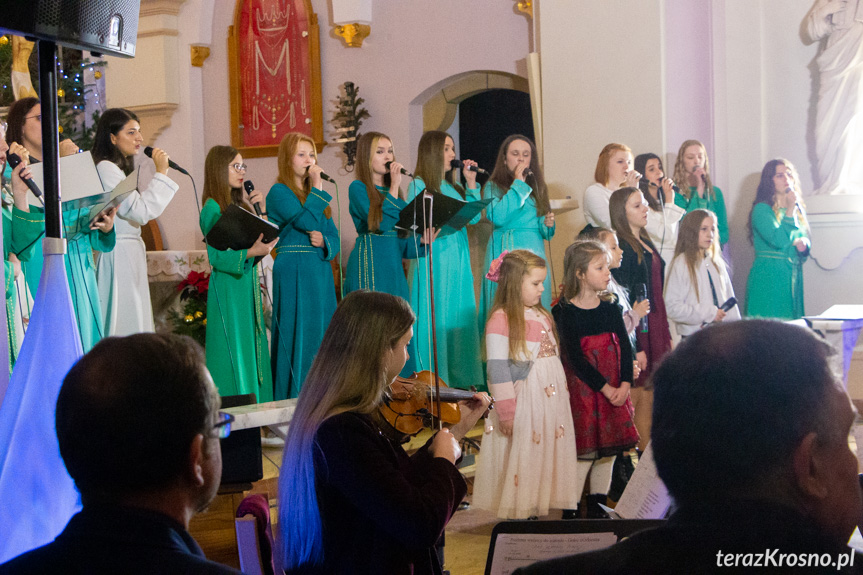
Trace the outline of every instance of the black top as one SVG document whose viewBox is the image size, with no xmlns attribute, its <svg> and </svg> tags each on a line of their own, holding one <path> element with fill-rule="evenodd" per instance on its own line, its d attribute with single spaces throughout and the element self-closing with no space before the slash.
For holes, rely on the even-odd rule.
<svg viewBox="0 0 863 575">
<path fill-rule="evenodd" d="M 576 306 L 562 297 L 552 311 L 566 357 L 576 376 L 589 386 L 593 391 L 598 392 L 607 382 L 606 378 L 589 362 L 582 352 L 581 339 L 587 336 L 598 335 L 611 332 L 617 335 L 620 348 L 620 371 L 621 381 L 633 382 L 633 355 L 630 340 L 624 324 L 622 308 L 616 303 L 602 301 L 595 309 L 584 309 Z"/>
<path fill-rule="evenodd" d="M 0 575 L 57 574 L 119 574 L 130 575 L 181 574 L 202 575 L 207 574 L 226 575 L 241 574 L 236 570 L 206 559 L 201 549 L 181 524 L 169 517 L 149 511 L 117 507 L 87 506 L 84 510 L 72 517 L 62 533 L 51 543 L 24 554 L 0 566 Z"/>
<path fill-rule="evenodd" d="M 612 274 L 617 282 L 628 290 L 630 303 L 635 304 L 638 295 L 636 287 L 640 284 L 646 285 L 648 299 L 653 303 L 654 297 L 651 280 L 652 262 L 652 254 L 646 250 L 643 250 L 641 263 L 638 262 L 638 256 L 632 247 L 625 240 L 619 243 L 623 253 L 620 267 L 611 270 Z M 661 276 L 664 280 L 665 263 L 660 256 L 661 268 Z M 648 242 L 652 250 L 657 250 Z"/>
<path fill-rule="evenodd" d="M 514 571 L 521 575 L 543 575 L 589 573 L 596 575 L 726 573 L 859 573 L 863 570 L 863 555 L 853 556 L 853 566 L 849 566 L 852 550 L 841 542 L 833 541 L 810 519 L 789 508 L 765 502 L 725 500 L 711 504 L 682 507 L 661 527 L 646 530 L 605 549 L 542 562 Z M 819 554 L 819 561 L 829 554 L 829 562 L 839 561 L 843 554 L 846 568 L 840 571 L 833 564 L 804 567 L 798 562 L 802 554 Z M 789 561 L 778 564 L 781 554 L 793 554 L 796 567 Z M 732 556 L 726 559 L 728 553 L 741 554 L 739 560 Z"/>
<path fill-rule="evenodd" d="M 441 569 L 434 547 L 449 520 L 466 493 L 466 484 L 457 468 L 445 459 L 431 457 L 427 445 L 409 457 L 400 445 L 383 436 L 370 417 L 352 412 L 346 412 L 328 418 L 320 427 L 316 436 L 317 451 L 315 461 L 317 495 L 323 530 L 324 565 L 314 568 L 292 570 L 293 573 L 362 574 L 441 574 Z"/>
</svg>

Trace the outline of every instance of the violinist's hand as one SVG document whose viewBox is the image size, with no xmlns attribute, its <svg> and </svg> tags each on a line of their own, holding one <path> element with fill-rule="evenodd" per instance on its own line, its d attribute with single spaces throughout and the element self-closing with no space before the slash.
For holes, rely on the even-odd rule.
<svg viewBox="0 0 863 575">
<path fill-rule="evenodd" d="M 456 439 L 448 429 L 442 429 L 434 436 L 429 450 L 432 456 L 443 458 L 454 464 L 461 455 L 461 449 Z"/>
<path fill-rule="evenodd" d="M 457 440 L 461 440 L 474 426 L 479 419 L 487 412 L 491 403 L 491 398 L 486 392 L 481 393 L 475 393 L 471 399 L 462 401 L 458 403 L 461 417 L 459 422 L 450 428 L 451 432 Z"/>
<path fill-rule="evenodd" d="M 498 428 L 503 435 L 508 437 L 512 436 L 513 430 L 513 421 L 511 420 L 507 421 L 499 420 L 498 424 Z"/>
</svg>

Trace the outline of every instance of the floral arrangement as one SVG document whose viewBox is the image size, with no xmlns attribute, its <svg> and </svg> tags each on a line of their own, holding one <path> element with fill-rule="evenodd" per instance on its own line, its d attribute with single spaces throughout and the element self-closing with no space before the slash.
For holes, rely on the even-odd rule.
<svg viewBox="0 0 863 575">
<path fill-rule="evenodd" d="M 177 285 L 177 289 L 180 293 L 180 300 L 183 304 L 181 313 L 173 309 L 170 313 L 170 318 L 175 333 L 192 337 L 203 346 L 205 342 L 207 318 L 206 313 L 208 291 L 210 274 L 194 271 L 190 271 L 186 278 Z"/>
</svg>

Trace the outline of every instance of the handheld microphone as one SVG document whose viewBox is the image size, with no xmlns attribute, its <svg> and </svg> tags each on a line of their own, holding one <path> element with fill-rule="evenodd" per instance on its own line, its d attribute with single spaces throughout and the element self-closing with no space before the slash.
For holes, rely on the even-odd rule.
<svg viewBox="0 0 863 575">
<path fill-rule="evenodd" d="M 169 167 L 184 174 L 188 176 L 189 174 L 185 169 L 181 167 L 172 160 L 169 159 L 168 163 Z M 144 149 L 145 155 L 152 159 L 153 148 L 147 145 Z"/>
<path fill-rule="evenodd" d="M 533 173 L 531 169 L 529 168 L 527 168 L 522 172 L 525 178 L 527 178 L 533 176 Z"/>
<path fill-rule="evenodd" d="M 334 184 L 336 183 L 334 179 L 324 172 L 322 171 L 320 174 L 322 179 L 329 182 Z M 306 171 L 308 175 L 308 171 L 309 169 L 307 166 Z"/>
<path fill-rule="evenodd" d="M 251 195 L 255 188 L 251 180 L 244 180 L 244 188 L 247 194 Z M 254 202 L 252 204 L 258 217 L 263 217 L 263 213 L 260 206 L 259 202 Z"/>
<path fill-rule="evenodd" d="M 639 302 L 649 299 L 648 298 L 647 284 L 640 283 L 635 286 L 637 292 L 636 301 Z M 643 333 L 648 333 L 648 318 L 646 314 L 644 317 L 642 317 L 639 323 L 639 330 Z"/>
<path fill-rule="evenodd" d="M 662 191 L 662 186 L 653 182 L 649 181 L 647 181 L 647 185 L 655 187 Z M 676 184 L 672 184 L 672 188 L 675 193 L 680 193 L 680 189 L 679 188 Z"/>
<path fill-rule="evenodd" d="M 737 303 L 736 298 L 732 296 L 718 308 L 724 312 L 727 312 L 734 307 Z"/>
<path fill-rule="evenodd" d="M 404 168 L 400 168 L 400 173 L 409 177 L 414 178 L 414 175 L 408 171 Z M 390 171 L 391 173 L 391 166 L 393 162 L 389 161 L 385 163 L 385 167 L 389 173 Z"/>
<path fill-rule="evenodd" d="M 34 195 L 38 198 L 42 196 L 42 192 L 39 188 L 37 184 L 30 178 L 26 179 L 21 178 Z M 17 154 L 11 153 L 7 155 L 7 161 L 14 170 L 22 161 L 20 157 Z"/>
<path fill-rule="evenodd" d="M 472 171 L 481 174 L 488 174 L 487 171 L 474 165 L 469 165 L 471 166 L 467 166 L 468 171 Z M 451 168 L 455 169 L 464 167 L 464 163 L 459 159 L 455 159 L 451 161 Z"/>
</svg>

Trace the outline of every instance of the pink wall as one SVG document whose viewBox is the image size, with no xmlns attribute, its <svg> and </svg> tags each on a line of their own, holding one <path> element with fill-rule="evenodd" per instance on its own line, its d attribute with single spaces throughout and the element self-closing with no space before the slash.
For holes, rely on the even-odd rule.
<svg viewBox="0 0 863 575">
<path fill-rule="evenodd" d="M 415 148 L 422 131 L 421 102 L 415 101 L 425 89 L 453 75 L 472 70 L 492 70 L 524 74 L 522 61 L 529 50 L 530 20 L 514 10 L 514 3 L 489 0 L 465 2 L 458 0 L 436 0 L 432 3 L 413 0 L 394 2 L 374 1 L 371 34 L 360 48 L 348 48 L 331 31 L 329 1 L 313 0 L 312 5 L 318 15 L 321 39 L 322 92 L 326 140 L 334 139 L 329 126 L 339 85 L 349 80 L 357 84 L 371 117 L 363 125 L 363 129 L 380 131 L 393 137 L 398 159 L 412 168 Z M 204 127 L 203 141 L 206 148 L 231 141 L 226 42 L 228 28 L 232 23 L 235 0 L 215 0 L 211 54 L 203 67 Z M 329 145 L 322 154 L 319 163 L 339 182 L 343 230 L 343 249 L 350 250 L 356 233 L 347 211 L 347 188 L 354 176 L 341 170 L 342 158 L 337 145 Z M 248 177 L 259 187 L 268 186 L 276 180 L 276 158 L 249 159 Z"/>
</svg>

